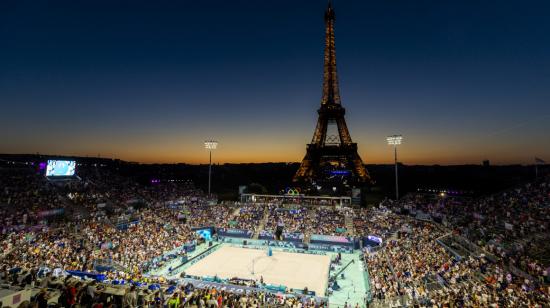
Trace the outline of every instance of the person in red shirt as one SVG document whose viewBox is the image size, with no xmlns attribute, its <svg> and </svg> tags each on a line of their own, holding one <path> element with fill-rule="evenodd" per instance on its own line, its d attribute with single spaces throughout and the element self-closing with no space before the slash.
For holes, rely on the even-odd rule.
<svg viewBox="0 0 550 308">
<path fill-rule="evenodd" d="M 65 292 L 66 302 L 68 307 L 71 307 L 76 304 L 76 296 L 77 290 L 74 284 L 75 283 L 70 283 L 66 288 Z"/>
</svg>

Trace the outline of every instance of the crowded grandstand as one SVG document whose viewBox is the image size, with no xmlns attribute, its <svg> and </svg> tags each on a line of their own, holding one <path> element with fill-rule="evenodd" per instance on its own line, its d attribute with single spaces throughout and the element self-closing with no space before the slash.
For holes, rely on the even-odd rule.
<svg viewBox="0 0 550 308">
<path fill-rule="evenodd" d="M 64 173 L 60 179 L 45 176 L 38 162 L 18 162 L 2 161 L 0 165 L 0 249 L 0 307 L 368 307 L 548 307 L 550 300 L 550 225 L 550 177 L 540 177 L 535 181 L 494 194 L 477 198 L 421 193 L 409 194 L 398 201 L 386 200 L 375 206 L 364 208 L 313 201 L 300 202 L 265 197 L 243 202 L 218 202 L 188 181 L 155 181 L 146 185 L 117 172 L 116 168 L 94 164 L 78 164 L 74 175 Z"/>
</svg>

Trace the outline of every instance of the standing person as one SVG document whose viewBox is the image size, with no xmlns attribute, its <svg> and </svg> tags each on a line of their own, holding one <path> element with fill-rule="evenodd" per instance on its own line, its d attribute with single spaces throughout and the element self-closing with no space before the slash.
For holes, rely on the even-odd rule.
<svg viewBox="0 0 550 308">
<path fill-rule="evenodd" d="M 159 302 L 162 304 L 160 305 L 164 305 L 165 299 L 164 292 L 162 288 L 159 288 L 159 292 L 158 294 Z"/>
<path fill-rule="evenodd" d="M 65 295 L 66 307 L 73 307 L 76 303 L 76 298 L 77 290 L 73 283 L 71 282 L 69 282 L 65 289 Z"/>
<path fill-rule="evenodd" d="M 127 291 L 123 298 L 123 308 L 136 308 L 137 306 L 137 294 L 135 290 L 136 288 L 135 286 L 131 286 L 131 288 L 129 289 L 127 289 Z"/>
<path fill-rule="evenodd" d="M 43 287 L 38 295 L 37 294 L 36 301 L 38 305 L 37 307 L 40 308 L 47 308 L 48 306 L 48 302 L 49 296 L 46 289 L 44 288 Z"/>
<path fill-rule="evenodd" d="M 96 295 L 97 291 L 96 284 L 97 283 L 94 279 L 86 288 L 86 298 L 90 304 L 94 302 Z"/>
<path fill-rule="evenodd" d="M 180 299 L 175 291 L 172 295 L 172 296 L 168 301 L 168 308 L 178 308 L 180 303 Z"/>
</svg>

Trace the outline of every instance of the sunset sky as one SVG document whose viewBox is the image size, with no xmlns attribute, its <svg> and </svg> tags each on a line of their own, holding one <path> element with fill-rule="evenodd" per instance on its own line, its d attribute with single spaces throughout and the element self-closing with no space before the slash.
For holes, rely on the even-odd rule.
<svg viewBox="0 0 550 308">
<path fill-rule="evenodd" d="M 324 34 L 323 16 L 327 1 L 123 1 L 0 1 L 0 153 L 33 153 L 113 157 L 131 161 L 204 163 L 209 159 L 202 141 L 215 138 L 220 144 L 214 155 L 214 162 L 296 162 L 302 159 L 315 127 L 321 94 Z M 532 163 L 535 156 L 550 162 L 550 1 L 339 1 L 334 3 L 336 14 L 336 45 L 340 90 L 348 127 L 365 163 L 390 163 L 393 159 L 392 148 L 385 143 L 385 136 L 397 133 L 404 134 L 404 143 L 399 149 L 400 160 L 407 164 L 449 164 L 478 163 L 487 158 L 494 164 Z"/>
</svg>

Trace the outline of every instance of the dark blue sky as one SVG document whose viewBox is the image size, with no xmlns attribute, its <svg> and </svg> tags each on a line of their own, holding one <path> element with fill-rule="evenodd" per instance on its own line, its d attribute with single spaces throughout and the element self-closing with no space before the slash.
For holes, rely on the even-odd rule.
<svg viewBox="0 0 550 308">
<path fill-rule="evenodd" d="M 300 161 L 313 134 L 321 93 L 325 1 L 64 1 L 8 1 L 0 1 L 0 153 L 37 152 L 55 154 L 100 155 L 145 162 L 202 162 L 206 157 L 202 144 L 204 139 L 215 138 L 221 142 L 214 159 L 221 162 Z M 485 158 L 497 163 L 531 163 L 534 156 L 550 159 L 550 1 L 346 1 L 336 1 L 336 43 L 342 102 L 347 111 L 348 125 L 365 163 L 391 162 L 391 150 L 385 143 L 385 135 L 400 133 L 405 137 L 400 156 L 405 163 L 478 163 Z"/>
</svg>

